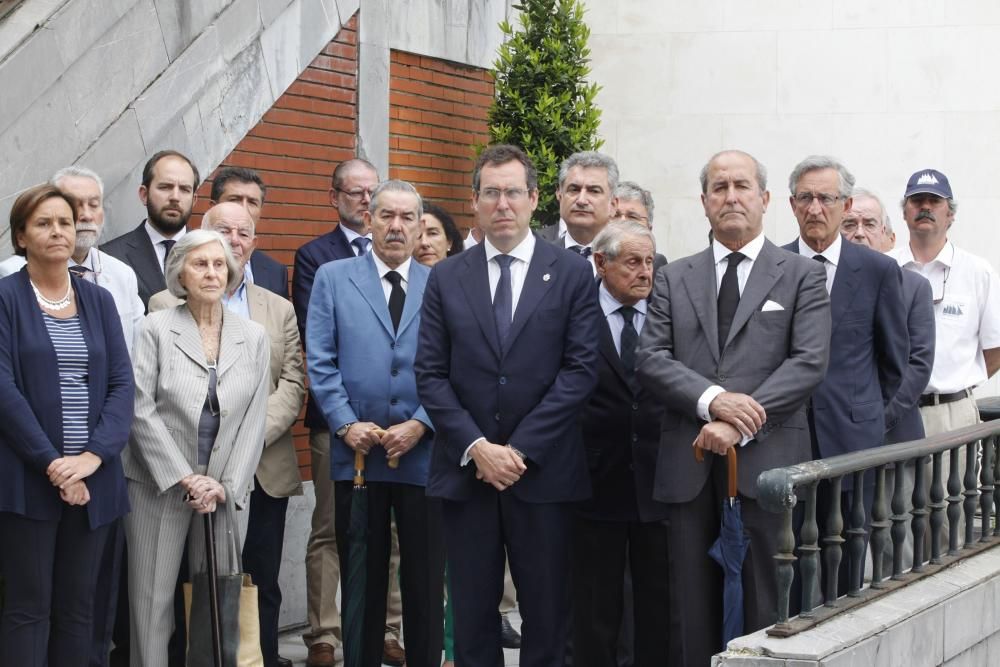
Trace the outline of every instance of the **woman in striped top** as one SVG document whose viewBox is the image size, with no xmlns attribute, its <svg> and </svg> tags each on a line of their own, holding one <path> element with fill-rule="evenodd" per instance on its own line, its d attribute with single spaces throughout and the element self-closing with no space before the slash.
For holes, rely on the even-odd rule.
<svg viewBox="0 0 1000 667">
<path fill-rule="evenodd" d="M 91 654 L 93 600 L 99 561 L 110 522 L 128 512 L 128 499 L 119 455 L 127 441 L 133 408 L 134 389 L 129 358 L 116 308 L 108 291 L 69 275 L 68 263 L 75 241 L 75 205 L 55 187 L 45 185 L 28 189 L 15 201 L 10 218 L 16 253 L 27 258 L 23 270 L 0 281 L 0 400 L 6 415 L 0 422 L 0 569 L 5 575 L 6 599 L 0 623 L 0 665 L 75 665 Z"/>
</svg>

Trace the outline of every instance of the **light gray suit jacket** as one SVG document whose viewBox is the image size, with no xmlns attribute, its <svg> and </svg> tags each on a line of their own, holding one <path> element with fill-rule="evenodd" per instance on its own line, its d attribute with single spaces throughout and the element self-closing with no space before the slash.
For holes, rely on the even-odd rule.
<svg viewBox="0 0 1000 667">
<path fill-rule="evenodd" d="M 711 247 L 695 255 L 671 263 L 657 273 L 646 320 L 640 338 L 637 362 L 639 381 L 665 403 L 653 497 L 662 502 L 681 503 L 694 499 L 710 476 L 710 454 L 703 463 L 696 463 L 691 446 L 704 423 L 697 415 L 697 399 L 712 385 L 752 395 L 765 409 L 768 421 L 754 439 L 739 451 L 739 492 L 753 499 L 757 495 L 756 478 L 763 470 L 797 463 L 812 458 L 805 403 L 825 375 L 829 354 L 831 319 L 824 269 L 819 263 L 785 251 L 766 240 L 749 274 L 725 345 L 719 350 L 716 269 Z"/>
<path fill-rule="evenodd" d="M 129 442 L 122 456 L 127 479 L 156 486 L 161 494 L 198 469 L 198 425 L 208 388 L 208 369 L 196 323 L 186 305 L 148 315 L 144 321 L 133 352 L 136 386 L 135 415 Z M 217 392 L 221 415 L 221 424 L 210 457 L 206 474 L 224 485 L 239 509 L 245 506 L 263 447 L 269 380 L 269 343 L 264 329 L 256 323 L 226 312 L 223 318 L 217 374 Z"/>
<path fill-rule="evenodd" d="M 247 298 L 251 320 L 265 327 L 270 344 L 270 379 L 265 426 L 264 449 L 255 475 L 263 489 L 270 497 L 279 498 L 303 494 L 303 489 L 291 429 L 301 410 L 305 396 L 305 373 L 296 316 L 291 303 L 273 292 L 254 284 L 247 284 Z M 150 298 L 149 313 L 181 305 L 183 301 L 164 290 Z"/>
</svg>

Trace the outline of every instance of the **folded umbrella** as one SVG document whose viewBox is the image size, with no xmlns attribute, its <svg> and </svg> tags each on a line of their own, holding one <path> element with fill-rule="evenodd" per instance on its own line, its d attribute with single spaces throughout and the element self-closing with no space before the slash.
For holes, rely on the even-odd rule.
<svg viewBox="0 0 1000 667">
<path fill-rule="evenodd" d="M 343 639 L 345 667 L 361 667 L 363 658 L 363 633 L 367 579 L 366 567 L 368 528 L 368 502 L 366 485 L 364 476 L 365 466 L 365 456 L 363 452 L 356 450 L 354 484 L 351 501 L 348 534 L 349 563 L 345 581 L 345 589 L 347 596 L 343 611 Z"/>
</svg>

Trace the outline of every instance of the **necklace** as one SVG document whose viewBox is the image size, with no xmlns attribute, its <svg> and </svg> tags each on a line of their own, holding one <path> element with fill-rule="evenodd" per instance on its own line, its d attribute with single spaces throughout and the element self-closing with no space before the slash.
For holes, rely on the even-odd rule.
<svg viewBox="0 0 1000 667">
<path fill-rule="evenodd" d="M 58 311 L 67 308 L 72 302 L 72 286 L 71 281 L 68 281 L 68 288 L 66 293 L 62 299 L 56 300 L 50 300 L 43 295 L 31 279 L 29 281 L 36 297 L 37 301 L 42 307 Z"/>
</svg>

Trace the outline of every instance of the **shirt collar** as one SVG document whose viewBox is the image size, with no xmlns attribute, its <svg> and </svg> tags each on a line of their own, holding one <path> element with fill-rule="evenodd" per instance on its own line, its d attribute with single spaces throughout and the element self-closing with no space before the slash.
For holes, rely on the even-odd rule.
<svg viewBox="0 0 1000 667">
<path fill-rule="evenodd" d="M 954 262 L 955 250 L 954 244 L 949 239 L 945 244 L 936 257 L 925 265 L 930 265 L 936 262 L 945 267 L 951 268 Z M 914 257 L 908 243 L 896 251 L 896 258 L 898 263 L 901 267 L 905 267 L 911 264 L 918 266 L 922 266 Z"/>
<path fill-rule="evenodd" d="M 798 244 L 799 254 L 808 258 L 822 254 L 827 261 L 835 267 L 839 265 L 839 259 L 843 243 L 842 236 L 838 233 L 833 243 L 820 254 L 807 245 L 800 236 L 798 240 Z"/>
<path fill-rule="evenodd" d="M 96 247 L 91 247 L 83 262 L 76 262 L 72 256 L 68 259 L 68 266 L 73 267 L 79 265 L 85 267 L 90 270 L 96 272 L 96 265 L 95 258 L 98 251 Z"/>
<path fill-rule="evenodd" d="M 599 297 L 601 306 L 605 316 L 606 317 L 615 312 L 624 305 L 614 297 L 607 289 L 603 280 L 602 280 L 599 287 Z M 647 299 L 642 299 L 633 305 L 633 308 L 644 316 L 646 315 Z"/>
<path fill-rule="evenodd" d="M 748 242 L 738 250 L 740 252 L 752 261 L 756 261 L 759 254 L 763 247 L 765 238 L 764 234 L 760 233 L 757 237 Z M 717 240 L 713 239 L 712 245 L 714 261 L 718 264 L 730 255 L 733 251 L 722 244 Z"/>
<path fill-rule="evenodd" d="M 169 238 L 161 234 L 147 219 L 144 226 L 149 237 L 154 246 L 158 245 L 162 242 L 166 240 L 178 241 L 188 232 L 185 226 L 171 238 Z"/>
<path fill-rule="evenodd" d="M 567 229 L 563 237 L 565 244 L 565 248 L 572 248 L 575 246 L 579 246 L 583 248 L 591 247 L 590 243 L 585 244 L 577 241 L 572 237 L 571 233 Z"/>
<path fill-rule="evenodd" d="M 384 279 L 386 274 L 392 270 L 396 271 L 402 278 L 402 281 L 408 283 L 408 275 L 411 263 L 411 258 L 408 257 L 404 262 L 394 269 L 389 267 L 380 259 L 376 253 L 372 252 L 370 254 L 374 260 L 378 275 L 379 275 L 380 279 Z"/>
<path fill-rule="evenodd" d="M 530 264 L 535 245 L 535 238 L 533 233 L 529 232 L 525 238 L 507 254 L 514 258 Z M 484 238 L 484 247 L 486 254 L 486 258 L 488 262 L 498 255 L 502 253 L 490 242 L 488 238 Z"/>
<path fill-rule="evenodd" d="M 349 244 L 356 238 L 362 237 L 362 236 L 347 226 L 340 223 L 341 228 L 345 235 Z M 371 241 L 371 233 L 363 236 Z"/>
</svg>

